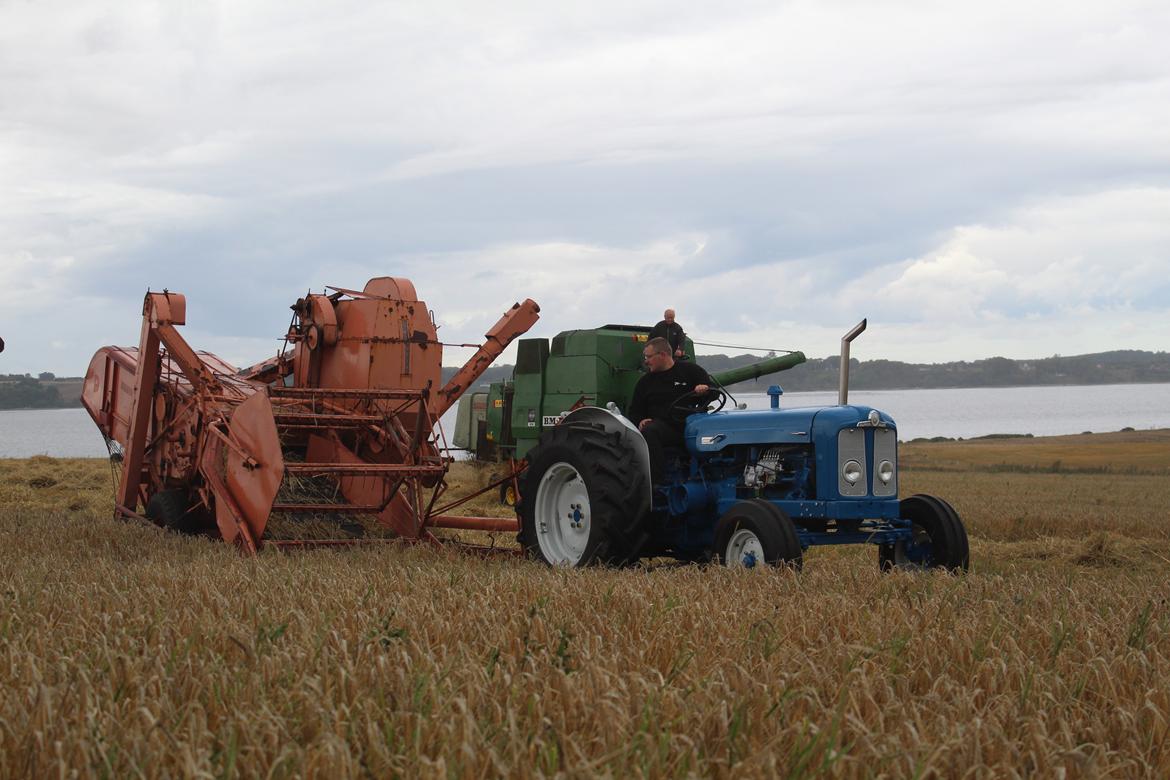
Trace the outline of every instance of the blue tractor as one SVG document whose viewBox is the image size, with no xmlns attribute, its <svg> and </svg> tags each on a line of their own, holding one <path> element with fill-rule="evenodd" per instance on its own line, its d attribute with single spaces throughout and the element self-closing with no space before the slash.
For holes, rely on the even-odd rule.
<svg viewBox="0 0 1170 780">
<path fill-rule="evenodd" d="M 729 566 L 785 565 L 800 568 L 804 550 L 813 545 L 876 544 L 880 568 L 968 570 L 968 539 L 962 522 L 948 502 L 927 494 L 898 499 L 898 432 L 892 417 L 874 408 L 847 404 L 849 343 L 866 328 L 864 319 L 842 339 L 839 404 L 820 408 L 781 408 L 781 388 L 770 387 L 771 409 L 722 411 L 728 396 L 719 390 L 712 399 L 679 398 L 678 413 L 686 415 L 685 448 L 669 455 L 665 479 L 652 486 L 646 441 L 616 405 L 578 408 L 545 432 L 530 453 L 520 485 L 520 540 L 531 555 L 552 565 L 626 564 L 641 558 L 668 557 L 692 561 L 719 560 Z"/>
</svg>

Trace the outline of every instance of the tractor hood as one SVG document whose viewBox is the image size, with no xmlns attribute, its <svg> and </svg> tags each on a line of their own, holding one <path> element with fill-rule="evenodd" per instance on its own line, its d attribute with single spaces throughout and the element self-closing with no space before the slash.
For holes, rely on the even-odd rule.
<svg viewBox="0 0 1170 780">
<path fill-rule="evenodd" d="M 860 422 L 869 425 L 871 407 L 847 405 L 843 406 L 717 412 L 712 414 L 696 414 L 688 418 L 685 430 L 685 442 L 689 451 L 699 453 L 717 452 L 731 445 L 792 444 L 809 443 L 817 432 L 836 434 L 841 428 L 856 427 Z M 896 426 L 889 415 L 878 411 L 879 424 L 892 428 Z"/>
</svg>

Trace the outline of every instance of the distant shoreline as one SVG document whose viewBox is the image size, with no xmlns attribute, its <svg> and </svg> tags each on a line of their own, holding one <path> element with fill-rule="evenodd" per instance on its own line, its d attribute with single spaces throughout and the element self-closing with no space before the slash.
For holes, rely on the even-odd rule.
<svg viewBox="0 0 1170 780">
<path fill-rule="evenodd" d="M 856 392 L 1006 389 L 1170 384 L 1170 353 L 1164 351 L 1118 350 L 1100 353 L 1022 360 L 994 357 L 972 361 L 926 364 L 909 363 L 882 359 L 850 362 L 850 388 Z M 0 375 L 0 410 L 29 410 L 79 407 L 84 381 L 83 377 L 58 377 L 48 371 L 34 377 L 26 374 Z M 764 392 L 771 384 L 780 384 L 788 393 L 831 392 L 837 389 L 840 370 L 840 356 L 809 359 L 783 372 L 737 383 L 728 388 L 734 393 Z M 713 374 L 753 364 L 767 358 L 760 355 L 701 354 L 695 360 Z M 492 365 L 481 376 L 474 389 L 513 378 L 514 365 Z M 448 382 L 459 370 L 455 367 L 442 367 L 440 382 Z"/>
<path fill-rule="evenodd" d="M 1003 390 L 1024 389 L 1126 386 L 1141 385 L 1170 385 L 1170 380 L 1154 379 L 1146 380 L 1099 382 L 1069 382 L 1063 383 L 947 386 L 931 386 L 867 387 L 851 384 L 849 392 L 953 391 Z M 744 386 L 749 383 L 740 383 L 727 388 L 733 393 L 743 394 L 747 393 L 766 394 L 766 388 L 772 384 L 779 384 L 783 387 L 782 380 L 766 382 L 764 377 L 758 380 L 751 380 L 750 389 Z M 58 406 L 0 406 L 0 412 L 13 411 L 55 411 L 86 408 L 79 401 Z M 785 394 L 837 393 L 838 388 L 834 386 L 817 389 L 805 389 L 785 390 Z M 480 390 L 487 387 L 487 382 L 473 386 L 472 390 Z"/>
<path fill-rule="evenodd" d="M 1005 466 L 993 457 L 984 470 L 1009 471 L 1077 472 L 1079 468 L 1074 461 L 1085 456 L 1079 449 L 1086 447 L 1127 447 L 1127 453 L 1132 457 L 1138 448 L 1155 447 L 1157 452 L 1164 452 L 1165 445 L 1170 443 L 1170 428 L 1134 429 L 1130 428 L 1122 430 L 1036 436 L 1029 434 L 996 434 L 965 438 L 938 437 L 913 439 L 900 442 L 900 446 L 908 446 L 912 452 L 903 466 L 903 470 L 948 470 L 949 466 L 923 462 L 915 454 L 930 451 L 949 451 L 971 453 L 988 453 L 1001 457 L 1008 453 L 1019 455 L 1032 452 L 1043 453 L 1053 446 L 1061 448 L 1076 447 L 1077 453 L 1063 455 L 1068 462 L 1063 464 L 1059 461 L 1036 468 Z M 97 456 L 54 456 L 39 454 L 21 457 L 0 456 L 0 462 L 28 462 L 104 461 L 108 458 Z M 1130 469 L 1120 473 L 1150 474 L 1162 475 L 1170 465 L 1155 465 L 1145 469 Z M 1109 469 L 1098 466 L 1090 469 L 1093 473 L 1108 473 Z"/>
<path fill-rule="evenodd" d="M 850 360 L 850 388 L 855 391 L 942 389 L 971 390 L 987 388 L 1068 387 L 1170 383 L 1170 353 L 1133 350 L 1119 350 L 1076 356 L 1055 356 L 1031 360 L 1018 360 L 996 357 L 979 360 L 932 364 L 919 364 L 879 359 L 863 361 Z M 810 359 L 786 371 L 731 385 L 731 391 L 748 392 L 778 383 L 789 392 L 823 392 L 837 390 L 840 364 L 839 356 Z M 712 374 L 742 367 L 767 358 L 761 355 L 699 354 L 695 360 Z M 512 378 L 512 365 L 498 365 L 489 368 L 475 385 L 479 386 Z M 444 382 L 455 374 L 455 368 L 443 368 Z"/>
<path fill-rule="evenodd" d="M 1139 380 L 1119 382 L 1078 382 L 1033 384 L 980 385 L 976 386 L 892 387 L 859 387 L 851 383 L 849 389 L 851 393 L 859 391 L 872 392 L 889 392 L 911 390 L 984 390 L 1011 389 L 1046 388 L 1055 387 L 1097 387 L 1143 385 L 1170 385 L 1170 380 L 1162 379 L 1144 380 Z M 835 387 L 820 389 L 785 390 L 785 394 L 792 393 L 806 393 L 837 392 L 839 388 Z"/>
</svg>

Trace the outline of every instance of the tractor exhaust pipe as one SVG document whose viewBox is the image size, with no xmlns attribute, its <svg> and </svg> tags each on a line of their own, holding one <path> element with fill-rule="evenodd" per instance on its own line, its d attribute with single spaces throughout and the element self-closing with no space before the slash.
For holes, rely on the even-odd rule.
<svg viewBox="0 0 1170 780">
<path fill-rule="evenodd" d="M 846 406 L 848 398 L 849 376 L 850 343 L 866 329 L 868 319 L 864 319 L 845 334 L 841 341 L 840 373 L 839 384 L 839 394 L 838 405 Z"/>
</svg>

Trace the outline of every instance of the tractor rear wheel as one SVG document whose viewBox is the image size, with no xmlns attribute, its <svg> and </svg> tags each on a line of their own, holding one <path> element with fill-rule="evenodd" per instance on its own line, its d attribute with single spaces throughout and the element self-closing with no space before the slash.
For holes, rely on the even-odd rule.
<svg viewBox="0 0 1170 780">
<path fill-rule="evenodd" d="M 761 564 L 784 565 L 799 570 L 802 566 L 802 550 L 794 523 L 784 510 L 761 498 L 737 502 L 720 518 L 715 531 L 715 549 L 726 566 L 751 568 Z"/>
<path fill-rule="evenodd" d="M 530 555 L 552 565 L 584 566 L 596 563 L 620 565 L 636 559 L 646 540 L 645 518 L 632 516 L 638 512 L 640 494 L 648 490 L 647 477 L 627 439 L 630 433 L 608 430 L 596 423 L 577 423 L 554 426 L 542 435 L 539 443 L 528 455 L 529 464 L 522 476 L 517 511 L 521 521 L 520 541 Z"/>
<path fill-rule="evenodd" d="M 146 517 L 157 525 L 179 533 L 194 534 L 202 530 L 203 526 L 204 512 L 196 506 L 187 492 L 180 489 L 168 489 L 155 494 L 148 501 L 145 512 Z"/>
<path fill-rule="evenodd" d="M 900 517 L 912 522 L 912 540 L 879 546 L 879 565 L 883 572 L 898 569 L 920 569 L 941 568 L 953 572 L 966 572 L 969 568 L 969 543 L 963 523 L 951 505 L 942 499 L 927 494 L 917 494 L 900 501 Z"/>
</svg>

